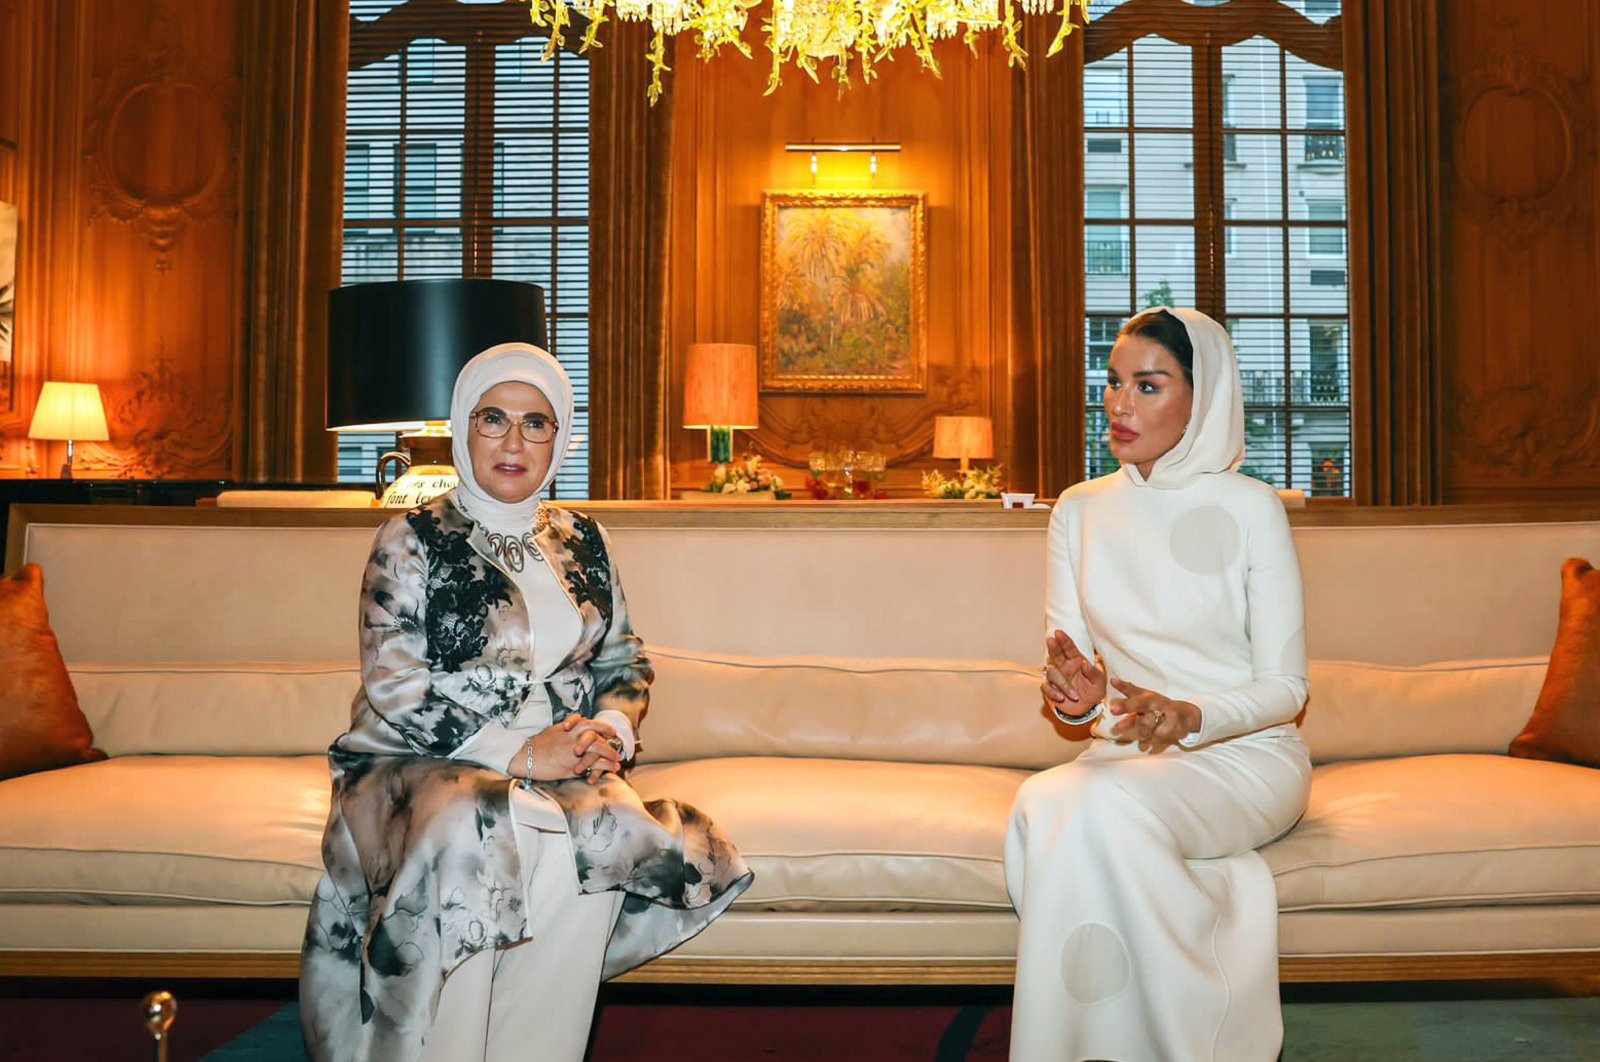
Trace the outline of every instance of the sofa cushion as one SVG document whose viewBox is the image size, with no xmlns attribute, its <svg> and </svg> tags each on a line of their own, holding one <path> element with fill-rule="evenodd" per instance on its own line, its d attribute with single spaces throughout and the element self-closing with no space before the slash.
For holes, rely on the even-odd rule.
<svg viewBox="0 0 1600 1062">
<path fill-rule="evenodd" d="M 1509 747 L 1512 756 L 1571 762 L 1600 768 L 1600 572 L 1584 559 L 1569 559 L 1563 566 L 1558 630 L 1545 682 L 1531 718 Z"/>
<path fill-rule="evenodd" d="M 642 731 L 641 763 L 737 756 L 784 756 L 1046 768 L 1071 759 L 1081 746 L 1058 737 L 1041 704 L 1038 672 L 1011 662 L 943 659 L 751 658 L 647 646 L 657 674 Z"/>
<path fill-rule="evenodd" d="M 645 800 L 672 797 L 700 808 L 732 838 L 755 874 L 755 882 L 734 906 L 790 911 L 827 910 L 1010 909 L 1003 873 L 1003 841 L 1011 803 L 1027 772 L 987 767 L 819 759 L 736 758 L 640 767 L 632 780 Z"/>
<path fill-rule="evenodd" d="M 326 758 L 127 757 L 9 780 L 0 785 L 0 902 L 161 904 L 206 903 L 265 904 L 308 903 L 321 873 L 321 838 L 328 811 L 330 784 Z"/>
<path fill-rule="evenodd" d="M 51 628 L 43 592 L 43 573 L 39 566 L 28 563 L 9 579 L 0 579 L 0 779 L 103 759 L 106 753 L 92 746 L 93 736 L 80 707 Z"/>
<path fill-rule="evenodd" d="M 352 700 L 360 684 L 359 672 L 353 664 L 76 664 L 69 670 L 82 707 L 104 749 L 112 756 L 167 754 L 263 756 L 320 754 L 349 726 Z"/>
<path fill-rule="evenodd" d="M 1600 895 L 1600 771 L 1575 766 L 1484 755 L 1445 755 L 1325 765 L 1316 769 L 1306 816 L 1288 836 L 1262 850 L 1276 877 L 1280 908 L 1286 911 L 1360 907 L 1445 906 L 1455 904 L 1593 903 Z"/>
<path fill-rule="evenodd" d="M 1502 753 L 1533 707 L 1546 671 L 1545 657 L 1438 663 L 1411 667 L 1352 662 L 1313 661 L 1310 666 L 1311 691 L 1302 734 L 1316 763 L 1438 753 Z"/>
</svg>

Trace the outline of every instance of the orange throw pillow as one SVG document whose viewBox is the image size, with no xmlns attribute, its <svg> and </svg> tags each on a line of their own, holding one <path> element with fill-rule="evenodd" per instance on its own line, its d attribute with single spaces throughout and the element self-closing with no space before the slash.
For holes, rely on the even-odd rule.
<svg viewBox="0 0 1600 1062">
<path fill-rule="evenodd" d="M 24 565 L 11 579 L 0 579 L 0 779 L 104 759 L 105 753 L 92 747 L 92 733 L 80 707 L 49 622 L 43 591 L 43 573 L 36 564 Z"/>
<path fill-rule="evenodd" d="M 1568 762 L 1600 768 L 1600 572 L 1584 559 L 1568 559 L 1562 567 L 1562 587 L 1558 630 L 1545 680 L 1535 708 L 1522 733 L 1510 744 L 1511 756 Z"/>
</svg>

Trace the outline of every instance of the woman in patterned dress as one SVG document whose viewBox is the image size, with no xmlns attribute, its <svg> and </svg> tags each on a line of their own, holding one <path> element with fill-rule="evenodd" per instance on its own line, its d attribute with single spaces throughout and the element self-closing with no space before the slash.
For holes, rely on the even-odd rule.
<svg viewBox="0 0 1600 1062">
<path fill-rule="evenodd" d="M 699 811 L 671 800 L 644 802 L 619 772 L 632 756 L 653 672 L 634 632 L 604 530 L 590 516 L 540 501 L 566 453 L 574 412 L 572 385 L 552 355 L 526 344 L 505 344 L 472 358 L 457 378 L 450 414 L 458 488 L 380 527 L 362 581 L 360 629 L 362 679 L 350 729 L 330 747 L 334 795 L 322 846 L 326 871 L 313 901 L 302 959 L 301 1000 L 307 1045 L 316 1060 L 582 1059 L 599 982 L 669 950 L 703 929 L 749 886 L 752 876 L 728 839 Z"/>
</svg>

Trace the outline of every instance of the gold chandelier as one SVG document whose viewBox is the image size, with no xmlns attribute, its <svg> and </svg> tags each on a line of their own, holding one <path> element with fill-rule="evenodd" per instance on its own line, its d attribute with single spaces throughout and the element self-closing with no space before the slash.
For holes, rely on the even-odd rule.
<svg viewBox="0 0 1600 1062">
<path fill-rule="evenodd" d="M 864 80 L 872 80 L 878 62 L 892 59 L 902 48 L 912 50 L 925 70 L 939 73 L 932 46 L 938 41 L 959 35 L 975 50 L 980 33 L 998 31 L 1010 64 L 1023 64 L 1028 56 L 1019 41 L 1020 15 L 1059 15 L 1060 27 L 1046 55 L 1054 55 L 1077 24 L 1074 12 L 1086 23 L 1090 0 L 770 0 L 771 8 L 762 25 L 773 63 L 767 89 L 769 94 L 779 86 L 786 62 L 818 82 L 819 64 L 828 59 L 840 91 L 849 87 L 853 70 Z M 654 104 L 662 90 L 661 74 L 667 70 L 665 37 L 692 32 L 701 59 L 709 59 L 728 46 L 748 57 L 752 53 L 742 35 L 755 0 L 530 0 L 532 23 L 550 34 L 546 57 L 555 55 L 575 14 L 586 20 L 581 50 L 599 46 L 596 33 L 609 16 L 625 21 L 648 21 L 654 32 L 647 57 L 653 69 L 649 97 Z"/>
</svg>

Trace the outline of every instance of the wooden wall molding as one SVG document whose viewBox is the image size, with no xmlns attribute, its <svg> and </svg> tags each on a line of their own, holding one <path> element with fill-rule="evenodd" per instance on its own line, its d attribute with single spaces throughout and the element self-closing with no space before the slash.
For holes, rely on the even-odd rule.
<svg viewBox="0 0 1600 1062">
<path fill-rule="evenodd" d="M 236 177 L 239 80 L 193 77 L 180 69 L 181 58 L 168 43 L 149 54 L 132 57 L 116 66 L 102 85 L 83 136 L 93 198 L 88 221 L 105 216 L 133 225 L 147 237 L 159 271 L 170 269 L 173 242 L 193 222 L 220 216 L 236 217 Z"/>
<path fill-rule="evenodd" d="M 1600 497 L 1600 299 L 1600 162 L 1595 149 L 1600 113 L 1600 9 L 1590 0 L 1544 0 L 1540 3 L 1508 5 L 1489 0 L 1454 0 L 1439 7 L 1442 240 L 1437 381 L 1442 426 L 1438 468 L 1444 501 Z"/>
<path fill-rule="evenodd" d="M 127 439 L 125 445 L 83 444 L 76 461 L 79 472 L 122 478 L 180 478 L 192 475 L 191 469 L 225 467 L 231 452 L 233 438 L 232 409 L 227 397 L 206 392 L 195 379 L 179 370 L 178 365 L 194 360 L 193 354 L 177 363 L 161 347 L 148 368 L 138 370 L 128 383 L 107 395 L 106 416 L 114 439 Z"/>
<path fill-rule="evenodd" d="M 0 477 L 51 473 L 64 457 L 64 443 L 33 443 L 25 438 L 40 388 L 46 380 L 93 382 L 101 388 L 112 438 L 80 447 L 76 461 L 80 475 L 208 478 L 234 475 L 235 389 L 239 344 L 238 178 L 240 142 L 241 0 L 195 5 L 184 0 L 125 0 L 116 4 L 57 0 L 15 4 L 14 79 L 0 72 L 0 85 L 20 95 L 0 111 L 15 110 L 18 148 L 14 182 L 20 217 L 14 392 L 0 407 Z"/>
<path fill-rule="evenodd" d="M 1570 222 L 1581 207 L 1589 176 L 1578 162 L 1591 156 L 1594 134 L 1593 103 L 1584 97 L 1582 80 L 1562 76 L 1551 63 L 1540 60 L 1509 26 L 1505 45 L 1453 76 L 1460 111 L 1447 158 L 1459 181 L 1459 205 L 1466 214 L 1485 224 L 1502 248 L 1516 250 L 1544 231 Z M 1498 149 L 1506 128 L 1533 129 L 1532 152 L 1515 159 Z"/>
</svg>

